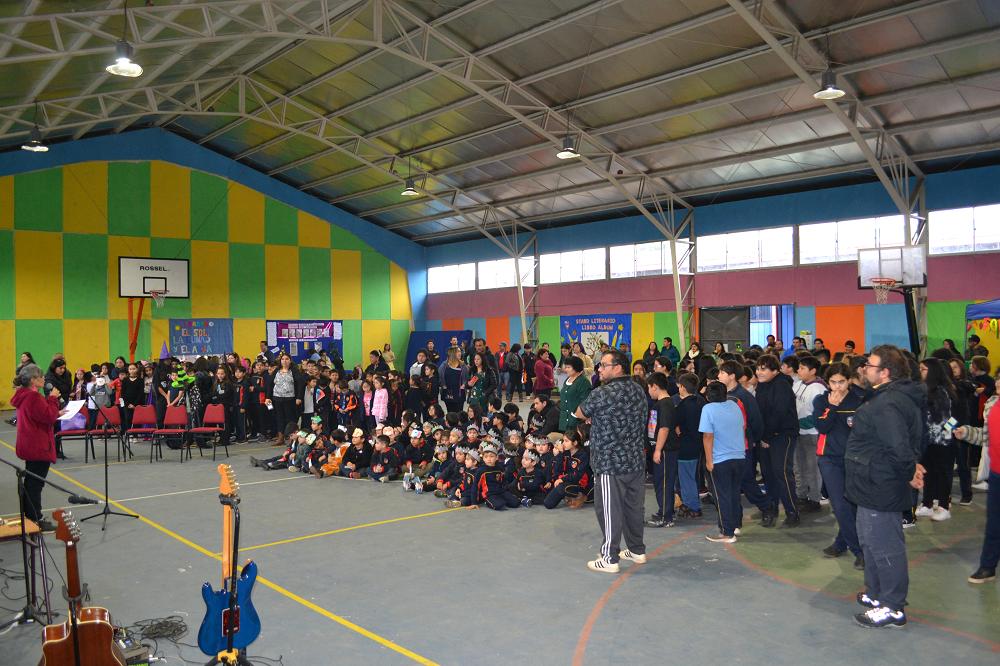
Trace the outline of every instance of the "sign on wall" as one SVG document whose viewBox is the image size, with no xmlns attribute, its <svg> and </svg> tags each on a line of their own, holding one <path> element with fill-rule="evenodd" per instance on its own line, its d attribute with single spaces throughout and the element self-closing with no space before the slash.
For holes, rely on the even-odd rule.
<svg viewBox="0 0 1000 666">
<path fill-rule="evenodd" d="M 171 354 L 177 356 L 222 355 L 233 351 L 234 343 L 233 326 L 232 319 L 169 319 L 170 336 L 169 345 Z"/>
<path fill-rule="evenodd" d="M 563 342 L 581 342 L 586 352 L 592 354 L 599 349 L 602 342 L 617 347 L 624 342 L 631 350 L 631 314 L 602 314 L 583 316 L 560 316 L 560 325 Z"/>
<path fill-rule="evenodd" d="M 268 347 L 287 352 L 296 363 L 310 357 L 319 348 L 328 350 L 335 348 L 343 358 L 343 320 L 267 320 L 266 325 L 266 335 Z"/>
</svg>

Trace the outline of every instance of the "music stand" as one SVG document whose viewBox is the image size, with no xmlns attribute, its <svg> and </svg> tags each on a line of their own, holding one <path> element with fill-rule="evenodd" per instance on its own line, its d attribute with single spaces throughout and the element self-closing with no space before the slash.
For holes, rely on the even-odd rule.
<svg viewBox="0 0 1000 666">
<path fill-rule="evenodd" d="M 106 531 L 107 518 L 111 515 L 117 515 L 125 517 L 140 518 L 137 514 L 126 513 L 110 509 L 109 492 L 109 474 L 108 441 L 107 430 L 110 428 L 124 450 L 123 434 L 109 421 L 108 414 L 103 411 L 108 408 L 99 405 L 98 408 L 105 418 L 104 427 L 105 431 L 104 435 L 104 484 L 105 498 L 104 507 L 102 511 L 96 514 L 80 519 L 80 523 L 103 515 L 102 527 L 102 531 Z"/>
</svg>

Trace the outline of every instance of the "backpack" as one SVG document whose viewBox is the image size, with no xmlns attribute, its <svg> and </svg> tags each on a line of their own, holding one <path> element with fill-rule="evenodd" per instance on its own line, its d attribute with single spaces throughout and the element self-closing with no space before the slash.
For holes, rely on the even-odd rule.
<svg viewBox="0 0 1000 666">
<path fill-rule="evenodd" d="M 505 354 L 504 367 L 504 371 L 512 373 L 517 373 L 521 371 L 522 367 L 522 362 L 519 354 L 509 352 Z"/>
</svg>

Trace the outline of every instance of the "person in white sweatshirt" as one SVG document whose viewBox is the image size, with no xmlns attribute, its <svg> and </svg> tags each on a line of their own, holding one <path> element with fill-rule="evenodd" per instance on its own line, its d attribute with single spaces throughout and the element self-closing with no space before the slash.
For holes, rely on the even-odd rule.
<svg viewBox="0 0 1000 666">
<path fill-rule="evenodd" d="M 794 456 L 794 468 L 797 494 L 801 513 L 814 513 L 820 511 L 822 480 L 818 465 L 817 450 L 818 434 L 813 413 L 813 405 L 815 398 L 825 393 L 827 388 L 824 382 L 816 376 L 821 366 L 820 360 L 812 355 L 799 358 L 798 377 L 800 381 L 794 388 L 797 412 L 800 427 L 798 440 Z"/>
</svg>

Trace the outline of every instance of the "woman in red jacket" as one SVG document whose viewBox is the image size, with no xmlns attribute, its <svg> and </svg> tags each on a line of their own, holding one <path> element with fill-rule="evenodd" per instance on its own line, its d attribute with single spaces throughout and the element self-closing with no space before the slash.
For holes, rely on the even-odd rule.
<svg viewBox="0 0 1000 666">
<path fill-rule="evenodd" d="M 549 350 L 543 348 L 539 350 L 536 362 L 534 368 L 536 380 L 534 386 L 534 392 L 536 396 L 541 395 L 550 396 L 551 392 L 555 385 L 553 370 L 554 365 Z"/>
<path fill-rule="evenodd" d="M 60 414 L 59 403 L 60 391 L 56 388 L 52 389 L 48 397 L 44 397 L 41 392 L 45 384 L 44 373 L 36 364 L 23 367 L 19 374 L 19 385 L 11 401 L 17 412 L 17 429 L 16 456 L 25 462 L 25 469 L 45 479 L 50 465 L 56 461 L 56 450 L 54 438 L 54 424 Z M 26 476 L 24 482 L 24 511 L 26 518 L 38 524 L 42 531 L 55 531 L 55 525 L 41 515 L 41 496 L 44 482 L 34 477 Z"/>
</svg>

